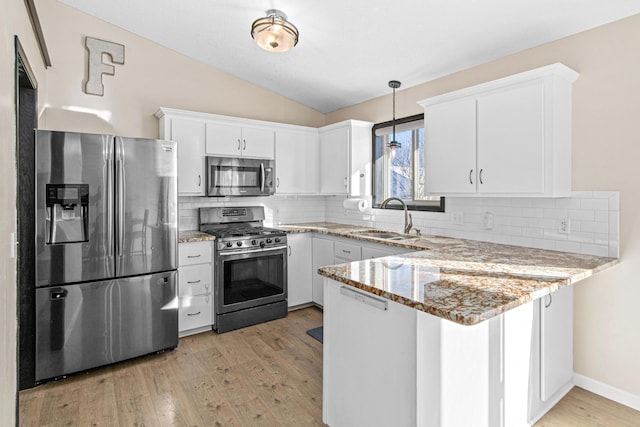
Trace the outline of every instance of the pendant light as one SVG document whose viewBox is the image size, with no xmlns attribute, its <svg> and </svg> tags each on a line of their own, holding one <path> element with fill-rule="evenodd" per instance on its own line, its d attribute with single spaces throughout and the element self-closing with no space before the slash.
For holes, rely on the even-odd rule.
<svg viewBox="0 0 640 427">
<path fill-rule="evenodd" d="M 392 140 L 388 143 L 387 147 L 389 148 L 391 157 L 394 158 L 396 154 L 397 149 L 401 148 L 401 144 L 396 139 L 396 127 L 395 104 L 395 97 L 396 89 L 401 86 L 401 82 L 396 80 L 392 80 L 387 83 L 393 90 L 393 108 L 392 129 L 393 135 Z"/>
<path fill-rule="evenodd" d="M 299 36 L 299 32 L 295 26 L 287 20 L 287 16 L 281 11 L 276 9 L 270 9 L 266 11 L 266 17 L 260 18 L 254 21 L 251 28 L 251 36 L 260 47 L 270 52 L 285 52 L 291 49 L 297 45 Z"/>
</svg>

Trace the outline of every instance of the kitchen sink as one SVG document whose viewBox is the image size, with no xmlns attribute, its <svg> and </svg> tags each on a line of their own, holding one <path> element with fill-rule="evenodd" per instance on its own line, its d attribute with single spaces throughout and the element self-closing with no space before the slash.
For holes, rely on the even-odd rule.
<svg viewBox="0 0 640 427">
<path fill-rule="evenodd" d="M 369 237 L 385 240 L 405 240 L 416 239 L 420 237 L 416 235 L 411 235 L 392 232 L 385 231 L 381 230 L 368 230 L 366 231 L 357 232 L 353 233 L 360 236 Z"/>
</svg>

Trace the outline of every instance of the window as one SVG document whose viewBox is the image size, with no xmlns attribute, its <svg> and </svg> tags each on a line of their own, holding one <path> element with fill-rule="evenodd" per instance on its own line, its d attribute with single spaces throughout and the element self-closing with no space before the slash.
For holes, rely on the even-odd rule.
<svg viewBox="0 0 640 427">
<path fill-rule="evenodd" d="M 424 125 L 423 114 L 396 120 L 396 140 L 401 144 L 394 155 L 387 145 L 393 137 L 392 121 L 374 125 L 373 130 L 373 207 L 379 207 L 382 201 L 390 197 L 396 197 L 404 201 L 409 209 L 444 212 L 444 198 L 425 195 L 424 136 Z M 387 205 L 391 208 L 401 207 L 398 203 Z"/>
</svg>

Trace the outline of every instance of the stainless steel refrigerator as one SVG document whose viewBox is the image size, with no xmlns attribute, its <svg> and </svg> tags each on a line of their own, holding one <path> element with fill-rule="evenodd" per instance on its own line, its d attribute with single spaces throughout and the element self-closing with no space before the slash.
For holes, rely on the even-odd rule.
<svg viewBox="0 0 640 427">
<path fill-rule="evenodd" d="M 174 347 L 178 341 L 177 253 L 177 156 L 175 142 L 103 135 L 36 130 L 36 382 Z"/>
</svg>

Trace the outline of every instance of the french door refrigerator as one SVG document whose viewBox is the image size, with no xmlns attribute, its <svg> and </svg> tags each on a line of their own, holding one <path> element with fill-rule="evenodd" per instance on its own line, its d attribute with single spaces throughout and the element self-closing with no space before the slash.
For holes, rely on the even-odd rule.
<svg viewBox="0 0 640 427">
<path fill-rule="evenodd" d="M 177 258 L 177 157 L 175 142 L 102 135 L 36 130 L 36 382 L 178 346 Z"/>
</svg>

